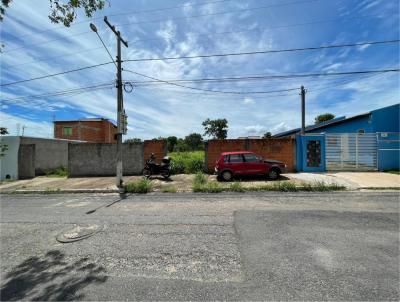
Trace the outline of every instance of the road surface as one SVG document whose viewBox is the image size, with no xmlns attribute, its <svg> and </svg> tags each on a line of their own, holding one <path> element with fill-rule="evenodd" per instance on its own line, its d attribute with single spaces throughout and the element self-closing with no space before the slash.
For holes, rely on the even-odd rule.
<svg viewBox="0 0 400 302">
<path fill-rule="evenodd" d="M 131 195 L 121 198 L 117 195 L 1 195 L 1 300 L 208 300 L 399 300 L 399 193 L 371 193 L 328 193 L 174 194 Z M 61 243 L 56 240 L 56 235 L 67 234 L 75 225 L 100 227 L 101 231 L 86 239 L 69 243 Z"/>
</svg>

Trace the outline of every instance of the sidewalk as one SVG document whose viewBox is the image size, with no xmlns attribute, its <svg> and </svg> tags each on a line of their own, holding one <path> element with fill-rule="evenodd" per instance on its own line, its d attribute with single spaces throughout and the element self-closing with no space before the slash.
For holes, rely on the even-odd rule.
<svg viewBox="0 0 400 302">
<path fill-rule="evenodd" d="M 376 189 L 380 188 L 384 189 L 395 188 L 400 188 L 400 175 L 393 174 L 381 172 L 338 172 L 334 173 L 298 173 L 286 174 L 286 176 L 292 179 L 296 179 L 300 181 L 323 181 L 330 184 L 334 183 L 345 186 L 349 189 L 353 190 L 358 189 Z"/>
<path fill-rule="evenodd" d="M 58 191 L 67 192 L 110 193 L 119 192 L 115 184 L 115 177 L 94 177 L 64 178 L 40 176 L 32 179 L 4 182 L 0 184 L 0 193 L 4 193 L 18 191 Z M 400 175 L 378 172 L 340 172 L 336 173 L 289 173 L 284 175 L 285 181 L 297 183 L 323 182 L 327 184 L 337 184 L 345 187 L 350 190 L 369 189 L 400 189 Z M 174 186 L 178 192 L 190 192 L 192 186 L 194 175 L 179 174 L 181 175 L 172 175 L 170 180 L 166 181 L 155 177 L 152 180 L 154 191 L 161 191 L 163 187 L 170 186 Z M 262 178 L 260 179 L 250 179 L 243 182 L 243 186 L 248 186 L 272 183 Z M 137 180 L 142 176 L 124 176 L 124 183 Z M 215 175 L 210 175 L 209 179 L 215 179 Z"/>
</svg>

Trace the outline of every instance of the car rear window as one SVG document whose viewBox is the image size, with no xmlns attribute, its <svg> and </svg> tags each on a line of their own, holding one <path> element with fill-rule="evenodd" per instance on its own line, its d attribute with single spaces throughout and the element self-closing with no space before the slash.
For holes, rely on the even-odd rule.
<svg viewBox="0 0 400 302">
<path fill-rule="evenodd" d="M 228 163 L 229 161 L 229 155 L 224 155 L 224 163 Z"/>
<path fill-rule="evenodd" d="M 246 162 L 258 162 L 259 160 L 259 158 L 254 154 L 245 154 L 243 155 Z"/>
<path fill-rule="evenodd" d="M 241 154 L 232 154 L 231 153 L 229 162 L 232 163 L 241 163 L 243 162 L 243 158 Z"/>
</svg>

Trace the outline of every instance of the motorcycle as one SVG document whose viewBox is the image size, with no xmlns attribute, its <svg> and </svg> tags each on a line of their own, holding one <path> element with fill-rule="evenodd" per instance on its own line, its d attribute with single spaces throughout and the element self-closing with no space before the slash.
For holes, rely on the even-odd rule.
<svg viewBox="0 0 400 302">
<path fill-rule="evenodd" d="M 152 154 L 150 158 L 146 161 L 145 165 L 142 171 L 142 175 L 146 177 L 146 178 L 150 178 L 153 175 L 161 175 L 163 178 L 167 179 L 170 177 L 171 173 L 171 168 L 170 164 L 171 160 L 168 156 L 163 157 L 161 164 L 157 164 L 155 161 L 155 158 L 153 154 Z"/>
</svg>

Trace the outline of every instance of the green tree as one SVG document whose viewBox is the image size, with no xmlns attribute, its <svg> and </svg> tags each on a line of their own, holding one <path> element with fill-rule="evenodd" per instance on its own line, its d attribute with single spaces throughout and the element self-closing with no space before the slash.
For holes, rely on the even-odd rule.
<svg viewBox="0 0 400 302">
<path fill-rule="evenodd" d="M 127 139 L 123 142 L 126 143 L 130 143 L 137 144 L 142 143 L 142 140 L 139 138 L 129 138 L 131 139 Z"/>
<path fill-rule="evenodd" d="M 8 149 L 8 145 L 6 144 L 2 144 L 4 143 L 0 142 L 0 157 L 1 157 L 5 155 L 5 151 L 9 150 Z M 5 135 L 9 134 L 7 128 L 3 127 L 0 127 L 0 135 Z"/>
<path fill-rule="evenodd" d="M 228 121 L 225 119 L 218 119 L 214 120 L 206 119 L 202 124 L 204 127 L 205 131 L 204 135 L 206 136 L 210 136 L 214 139 L 226 139 L 227 135 L 228 127 Z"/>
<path fill-rule="evenodd" d="M 267 132 L 263 135 L 263 139 L 273 138 L 272 137 L 272 136 L 271 132 Z"/>
<path fill-rule="evenodd" d="M 315 124 L 319 124 L 321 123 L 332 119 L 335 118 L 335 115 L 330 113 L 327 113 L 319 115 L 315 118 Z"/>
<path fill-rule="evenodd" d="M 177 141 L 177 143 L 174 148 L 174 151 L 178 152 L 182 152 L 189 151 L 189 149 L 184 140 L 185 139 L 179 138 Z"/>
<path fill-rule="evenodd" d="M 75 19 L 76 19 L 77 15 L 77 10 L 83 8 L 84 12 L 87 17 L 92 17 L 95 12 L 104 8 L 106 0 L 70 0 L 66 1 L 58 0 L 49 0 L 50 4 L 50 13 L 48 16 L 52 23 L 61 23 L 68 28 Z M 5 11 L 9 6 L 12 0 L 1 0 L 0 9 L 0 21 L 3 21 L 5 13 Z M 110 1 L 107 1 L 109 4 L 110 6 Z"/>
<path fill-rule="evenodd" d="M 168 152 L 173 152 L 178 140 L 176 136 L 170 136 L 166 138 L 167 142 L 167 146 Z"/>
<path fill-rule="evenodd" d="M 203 144 L 203 139 L 201 134 L 197 133 L 192 133 L 185 137 L 184 141 L 189 150 L 193 151 L 200 150 L 204 149 Z"/>
</svg>

